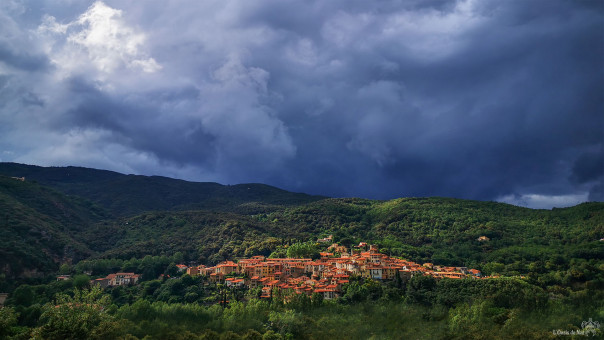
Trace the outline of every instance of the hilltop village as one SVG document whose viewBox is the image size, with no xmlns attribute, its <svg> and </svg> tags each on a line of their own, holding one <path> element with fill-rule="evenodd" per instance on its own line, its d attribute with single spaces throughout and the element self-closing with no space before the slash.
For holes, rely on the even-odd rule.
<svg viewBox="0 0 604 340">
<path fill-rule="evenodd" d="M 215 266 L 207 267 L 203 265 L 189 266 L 182 264 L 177 265 L 179 271 L 192 276 L 200 275 L 208 277 L 209 283 L 221 283 L 233 288 L 262 288 L 261 298 L 269 298 L 275 289 L 281 292 L 290 292 L 309 295 L 319 292 L 326 300 L 340 296 L 342 285 L 348 283 L 351 276 L 358 276 L 383 281 L 399 279 L 405 281 L 416 275 L 426 275 L 441 278 L 459 279 L 468 278 L 484 278 L 479 270 L 462 267 L 453 267 L 439 266 L 428 263 L 421 264 L 388 256 L 379 252 L 377 246 L 362 242 L 349 252 L 347 248 L 335 243 L 328 247 L 326 252 L 320 253 L 320 258 L 315 260 L 308 258 L 267 258 L 263 256 L 256 256 L 235 261 L 224 261 Z M 92 280 L 91 284 L 97 284 L 102 287 L 133 284 L 138 282 L 139 274 L 131 273 L 116 273 L 100 279 Z M 318 240 L 324 242 L 331 239 L 326 238 Z"/>
</svg>

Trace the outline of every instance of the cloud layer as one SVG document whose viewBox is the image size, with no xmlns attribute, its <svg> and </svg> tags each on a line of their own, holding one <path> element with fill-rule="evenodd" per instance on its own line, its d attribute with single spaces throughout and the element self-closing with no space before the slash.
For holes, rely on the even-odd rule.
<svg viewBox="0 0 604 340">
<path fill-rule="evenodd" d="M 297 191 L 334 196 L 355 196 L 384 199 L 407 196 L 441 196 L 500 201 L 538 208 L 571 205 L 587 200 L 604 201 L 604 6 L 598 1 L 348 1 L 271 2 L 199 1 L 106 2 L 6 0 L 0 8 L 0 160 L 47 165 L 80 165 L 141 174 L 158 174 L 192 180 L 228 183 L 262 182 Z"/>
</svg>

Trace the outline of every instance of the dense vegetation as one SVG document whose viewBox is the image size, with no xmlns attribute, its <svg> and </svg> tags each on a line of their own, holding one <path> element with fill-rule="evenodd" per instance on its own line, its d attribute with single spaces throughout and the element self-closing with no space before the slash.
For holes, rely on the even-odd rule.
<svg viewBox="0 0 604 340">
<path fill-rule="evenodd" d="M 61 339 L 70 338 L 121 338 L 194 339 L 200 338 L 247 339 L 313 338 L 356 339 L 438 338 L 449 339 L 555 338 L 552 329 L 575 330 L 588 318 L 604 322 L 604 218 L 604 203 L 587 203 L 566 209 L 534 210 L 498 203 L 439 198 L 410 198 L 387 201 L 356 199 L 327 199 L 291 193 L 263 185 L 226 186 L 210 183 L 192 183 L 156 177 L 127 176 L 111 172 L 80 168 L 44 168 L 0 163 L 0 174 L 29 178 L 24 182 L 0 175 L 0 291 L 10 293 L 6 308 L 0 308 L 0 337 Z M 408 282 L 379 283 L 355 278 L 345 287 L 342 298 L 324 302 L 319 296 L 290 298 L 276 295 L 271 301 L 259 300 L 258 290 L 230 290 L 200 278 L 180 275 L 174 264 L 191 262 L 213 264 L 223 260 L 260 255 L 276 257 L 314 257 L 328 245 L 317 245 L 316 238 L 332 235 L 335 242 L 349 246 L 363 241 L 378 245 L 381 252 L 419 262 L 472 267 L 502 278 L 485 280 L 435 280 L 429 277 L 414 277 Z M 142 284 L 130 287 L 114 287 L 104 291 L 88 290 L 89 279 L 120 271 L 142 273 Z M 55 274 L 72 274 L 72 280 L 54 281 Z M 157 280 L 161 273 L 173 279 Z"/>
<path fill-rule="evenodd" d="M 67 197 L 51 189 L 34 183 L 18 181 L 4 176 L 0 176 L 0 267 L 5 275 L 13 276 L 18 275 L 36 276 L 38 272 L 47 272 L 56 270 L 59 263 L 75 261 L 88 257 L 93 253 L 76 235 L 95 223 L 107 217 L 105 212 L 91 203 L 83 200 Z"/>
<path fill-rule="evenodd" d="M 325 197 L 294 193 L 263 184 L 243 184 L 227 186 L 216 183 L 206 183 L 190 182 L 157 176 L 126 175 L 110 171 L 75 167 L 44 167 L 0 162 L 0 174 L 7 176 L 26 177 L 28 181 L 36 181 L 68 195 L 75 195 L 90 200 L 117 216 L 130 216 L 149 211 L 172 210 L 205 210 L 246 212 L 254 207 L 248 204 L 253 202 L 262 206 L 263 210 L 269 209 L 271 205 L 296 205 L 319 200 Z"/>
<path fill-rule="evenodd" d="M 250 215 L 201 211 L 148 213 L 114 223 L 98 224 L 83 237 L 102 257 L 131 258 L 179 251 L 185 253 L 185 260 L 213 264 L 223 260 L 256 255 L 269 255 L 283 246 L 332 234 L 335 240 L 348 246 L 363 241 L 378 244 L 382 252 L 420 262 L 432 262 L 444 265 L 476 267 L 488 273 L 515 275 L 532 271 L 543 273 L 555 268 L 570 269 L 572 259 L 588 261 L 604 258 L 604 244 L 598 240 L 604 235 L 604 203 L 585 203 L 572 208 L 548 210 L 534 210 L 497 203 L 469 201 L 439 198 L 403 199 L 385 202 L 353 199 L 328 199 L 297 207 L 286 207 L 266 213 Z M 489 237 L 488 241 L 477 241 L 480 236 Z"/>
<path fill-rule="evenodd" d="M 258 300 L 256 290 L 228 289 L 222 285 L 208 284 L 203 277 L 183 276 L 175 279 L 146 281 L 139 285 L 114 287 L 106 290 L 78 288 L 78 279 L 33 286 L 22 285 L 13 293 L 8 306 L 0 310 L 3 315 L 0 335 L 24 338 L 34 335 L 47 339 L 103 339 L 120 337 L 130 339 L 374 339 L 556 339 L 551 330 L 579 330 L 581 322 L 590 318 L 600 320 L 604 314 L 604 299 L 601 274 L 593 286 L 553 296 L 550 290 L 519 278 L 507 278 L 484 280 L 436 280 L 430 277 L 415 277 L 407 282 L 392 282 L 384 284 L 369 280 L 355 279 L 345 288 L 343 296 L 335 300 L 323 300 L 320 295 L 287 297 L 276 294 L 269 300 Z"/>
</svg>

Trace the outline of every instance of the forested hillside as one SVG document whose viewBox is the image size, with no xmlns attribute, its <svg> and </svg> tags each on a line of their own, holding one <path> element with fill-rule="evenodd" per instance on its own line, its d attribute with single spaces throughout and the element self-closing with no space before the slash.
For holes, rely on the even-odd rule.
<svg viewBox="0 0 604 340">
<path fill-rule="evenodd" d="M 411 337 L 452 339 L 523 338 L 529 339 L 554 338 L 550 330 L 560 327 L 575 329 L 589 317 L 602 318 L 604 305 L 604 203 L 586 203 L 565 209 L 535 210 L 500 203 L 441 198 L 406 198 L 384 201 L 351 198 L 327 199 L 292 193 L 264 185 L 223 186 L 213 183 L 193 183 L 157 177 L 128 176 L 110 172 L 80 168 L 39 168 L 3 163 L 9 174 L 27 177 L 23 180 L 0 175 L 0 290 L 10 293 L 6 308 L 0 308 L 0 337 L 62 339 L 75 334 L 85 338 L 217 339 L 232 339 L 383 338 Z M 501 278 L 452 280 L 418 275 L 407 281 L 380 282 L 355 276 L 342 287 L 342 296 L 328 302 L 317 296 L 259 298 L 258 289 L 234 290 L 208 281 L 207 277 L 185 275 L 177 270 L 176 263 L 215 264 L 222 261 L 254 256 L 284 257 L 296 253 L 315 258 L 329 246 L 316 240 L 330 235 L 338 243 L 348 247 L 363 242 L 377 245 L 381 253 L 422 263 L 475 268 Z M 88 291 L 89 280 L 120 271 L 140 273 L 141 284 Z M 71 279 L 56 281 L 57 274 L 73 274 Z M 78 323 L 83 314 L 91 318 L 89 323 Z M 349 329 L 345 337 L 333 329 Z"/>
<path fill-rule="evenodd" d="M 92 253 L 77 235 L 99 221 L 109 216 L 106 212 L 90 202 L 73 197 L 68 197 L 47 187 L 26 181 L 22 181 L 8 177 L 0 176 L 0 267 L 3 273 L 12 276 L 35 276 L 57 270 L 59 263 L 70 263 L 89 257 Z"/>
<path fill-rule="evenodd" d="M 294 193 L 263 184 L 241 184 L 229 186 L 207 182 L 192 182 L 157 176 L 126 175 L 110 171 L 76 167 L 43 167 L 12 163 L 0 163 L 0 175 L 19 177 L 24 177 L 29 181 L 35 181 L 69 195 L 76 195 L 96 203 L 117 216 L 130 216 L 149 211 L 182 210 L 203 210 L 249 212 L 249 203 L 256 202 L 265 205 L 296 205 L 319 200 L 325 197 Z"/>
<path fill-rule="evenodd" d="M 534 210 L 497 203 L 438 198 L 416 198 L 383 202 L 357 199 L 328 199 L 296 207 L 285 207 L 265 213 L 245 215 L 231 213 L 195 211 L 146 213 L 136 217 L 96 225 L 82 236 L 83 241 L 98 252 L 100 257 L 114 257 L 126 259 L 179 251 L 184 253 L 187 260 L 213 264 L 223 260 L 256 255 L 267 255 L 294 242 L 311 240 L 332 234 L 335 241 L 348 246 L 364 241 L 377 244 L 382 252 L 416 261 L 481 268 L 487 272 L 526 273 L 529 266 L 544 267 L 548 262 L 568 267 L 570 259 L 604 259 L 604 242 L 599 241 L 604 235 L 604 203 L 586 203 L 571 208 L 548 210 Z M 488 241 L 478 241 L 480 236 L 486 236 Z"/>
</svg>

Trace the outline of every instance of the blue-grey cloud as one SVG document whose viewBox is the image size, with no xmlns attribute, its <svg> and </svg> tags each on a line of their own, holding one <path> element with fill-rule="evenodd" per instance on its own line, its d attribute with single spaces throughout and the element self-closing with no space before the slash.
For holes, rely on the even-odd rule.
<svg viewBox="0 0 604 340">
<path fill-rule="evenodd" d="M 357 196 L 383 199 L 404 196 L 445 196 L 500 201 L 541 208 L 603 199 L 604 87 L 604 5 L 600 2 L 543 1 L 521 2 L 480 1 L 322 1 L 290 2 L 160 1 L 141 4 L 112 0 L 94 2 L 8 1 L 0 6 L 3 34 L 0 38 L 0 159 L 47 165 L 83 165 L 134 173 L 163 175 L 227 183 L 264 182 L 292 190 L 335 196 Z"/>
</svg>

